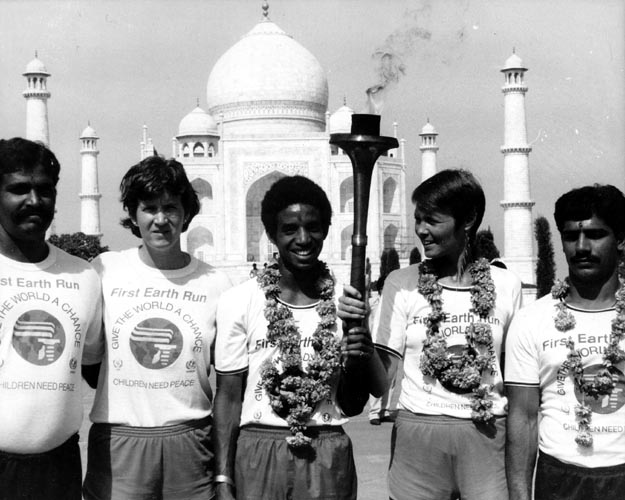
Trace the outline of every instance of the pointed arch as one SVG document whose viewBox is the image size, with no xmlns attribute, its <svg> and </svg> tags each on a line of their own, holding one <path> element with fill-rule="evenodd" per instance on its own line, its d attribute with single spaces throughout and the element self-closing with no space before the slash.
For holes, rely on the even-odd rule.
<svg viewBox="0 0 625 500">
<path fill-rule="evenodd" d="M 397 237 L 399 231 L 397 226 L 391 223 L 386 226 L 384 230 L 384 249 L 396 248 Z"/>
<path fill-rule="evenodd" d="M 198 226 L 189 231 L 187 238 L 187 251 L 192 255 L 201 260 L 208 261 L 214 252 L 214 240 L 212 232 L 208 229 L 202 226 Z"/>
<path fill-rule="evenodd" d="M 204 155 L 205 149 L 203 144 L 199 142 L 196 142 L 193 147 L 193 157 L 203 157 Z"/>
<path fill-rule="evenodd" d="M 395 213 L 399 212 L 399 203 L 398 196 L 397 183 L 393 177 L 388 177 L 383 184 L 383 213 Z"/>
<path fill-rule="evenodd" d="M 273 171 L 258 179 L 249 187 L 246 196 L 246 237 L 247 261 L 269 261 L 273 255 L 270 252 L 271 245 L 267 243 L 268 239 L 263 240 L 263 236 L 267 237 L 264 230 L 261 219 L 261 202 L 270 186 L 285 175 L 277 171 Z"/>
<path fill-rule="evenodd" d="M 350 176 L 342 181 L 340 185 L 340 213 L 346 213 L 353 212 L 354 194 L 354 187 L 353 176 Z"/>
<path fill-rule="evenodd" d="M 200 213 L 204 214 L 209 213 L 212 207 L 213 193 L 211 184 L 205 180 L 200 178 L 196 178 L 190 183 L 197 194 L 200 201 Z"/>
</svg>

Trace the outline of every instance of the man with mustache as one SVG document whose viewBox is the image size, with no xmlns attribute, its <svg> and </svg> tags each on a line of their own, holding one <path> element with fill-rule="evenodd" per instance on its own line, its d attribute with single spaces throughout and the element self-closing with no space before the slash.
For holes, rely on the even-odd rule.
<svg viewBox="0 0 625 500">
<path fill-rule="evenodd" d="M 533 488 L 535 500 L 622 500 L 625 489 L 625 268 L 623 262 L 625 243 L 625 198 L 622 192 L 610 185 L 592 185 L 573 190 L 560 197 L 555 206 L 555 217 L 568 267 L 568 278 L 554 285 L 551 296 L 544 297 L 522 310 L 514 318 L 507 338 L 505 376 L 509 402 L 506 460 L 510 500 L 530 500 Z M 535 483 L 532 479 L 536 463 Z"/>
<path fill-rule="evenodd" d="M 19 138 L 0 140 L 0 500 L 28 499 L 65 500 L 81 500 L 81 464 L 77 433 L 82 422 L 81 362 L 88 363 L 101 321 L 100 280 L 88 263 L 64 252 L 45 241 L 45 236 L 54 216 L 57 184 L 61 167 L 54 154 L 42 144 Z"/>
</svg>

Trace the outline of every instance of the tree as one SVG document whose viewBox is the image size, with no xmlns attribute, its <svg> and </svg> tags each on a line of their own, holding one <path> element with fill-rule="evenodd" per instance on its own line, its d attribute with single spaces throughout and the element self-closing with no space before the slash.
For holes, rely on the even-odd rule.
<svg viewBox="0 0 625 500">
<path fill-rule="evenodd" d="M 383 250 L 380 259 L 380 273 L 379 277 L 377 281 L 377 290 L 380 294 L 383 288 L 385 279 L 392 271 L 400 268 L 399 256 L 395 248 L 389 248 Z"/>
<path fill-rule="evenodd" d="M 534 225 L 534 229 L 537 246 L 536 281 L 537 287 L 537 298 L 547 295 L 550 291 L 553 285 L 555 278 L 555 271 L 554 252 L 551 233 L 549 223 L 545 217 L 541 216 L 536 218 Z"/>
<path fill-rule="evenodd" d="M 485 230 L 481 230 L 476 233 L 475 248 L 476 258 L 486 258 L 489 262 L 496 258 L 500 258 L 500 253 L 494 242 L 494 236 L 490 228 Z"/>
<path fill-rule="evenodd" d="M 101 253 L 108 251 L 108 246 L 101 246 L 100 236 L 91 235 L 87 235 L 81 232 L 57 235 L 55 234 L 51 235 L 48 242 L 70 254 L 88 261 L 92 260 Z"/>
</svg>

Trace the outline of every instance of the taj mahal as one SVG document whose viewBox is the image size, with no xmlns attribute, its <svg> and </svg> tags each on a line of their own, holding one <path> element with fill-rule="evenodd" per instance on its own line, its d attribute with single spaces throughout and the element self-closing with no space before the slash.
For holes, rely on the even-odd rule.
<svg viewBox="0 0 625 500">
<path fill-rule="evenodd" d="M 182 118 L 171 144 L 171 156 L 183 164 L 201 202 L 201 210 L 183 236 L 182 247 L 200 259 L 222 268 L 234 278 L 247 276 L 252 261 L 261 264 L 271 260 L 276 250 L 265 234 L 260 218 L 260 203 L 268 187 L 282 176 L 299 174 L 310 178 L 326 190 L 334 211 L 333 221 L 321 256 L 344 282 L 348 281 L 353 219 L 353 182 L 351 161 L 341 149 L 329 144 L 330 133 L 350 133 L 352 109 L 345 104 L 333 112 L 328 109 L 329 88 L 325 72 L 315 56 L 271 20 L 265 3 L 260 21 L 218 59 L 209 75 L 206 88 L 206 108 L 198 106 Z M 535 283 L 529 168 L 530 147 L 527 143 L 524 100 L 527 89 L 522 60 L 513 53 L 503 65 L 504 123 L 503 168 L 504 262 L 530 286 Z M 399 127 L 394 123 L 392 132 L 383 134 L 398 138 L 399 148 L 388 151 L 377 161 L 372 181 L 367 231 L 368 237 L 367 254 L 375 264 L 384 249 L 395 248 L 404 259 L 414 245 L 413 228 L 409 221 L 406 179 L 406 141 L 397 137 Z M 99 136 L 89 124 L 80 136 L 82 175 L 81 193 L 81 232 L 101 235 L 97 160 Z M 47 79 L 50 75 L 42 61 L 36 56 L 26 67 L 26 138 L 49 143 L 47 107 Z M 437 131 L 428 119 L 420 134 L 421 180 L 436 173 Z M 140 147 L 140 159 L 154 154 L 156 149 L 144 124 Z"/>
</svg>

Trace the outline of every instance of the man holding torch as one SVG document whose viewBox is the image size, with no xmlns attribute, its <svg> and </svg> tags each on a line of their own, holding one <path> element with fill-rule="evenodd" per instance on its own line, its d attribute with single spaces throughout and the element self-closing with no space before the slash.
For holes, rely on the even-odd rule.
<svg viewBox="0 0 625 500">
<path fill-rule="evenodd" d="M 327 196 L 318 185 L 303 176 L 284 177 L 272 185 L 262 201 L 261 218 L 268 236 L 278 249 L 279 261 L 248 281 L 223 293 L 218 307 L 215 358 L 217 377 L 217 391 L 214 405 L 217 500 L 246 499 L 356 499 L 357 483 L 351 441 L 342 428 L 347 416 L 361 413 L 370 391 L 379 396 L 383 387 L 370 387 L 368 373 L 376 373 L 383 369 L 366 332 L 346 336 L 337 325 L 336 308 L 336 285 L 332 273 L 319 258 L 331 221 L 332 212 Z"/>
</svg>

